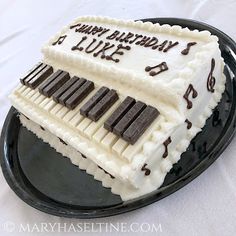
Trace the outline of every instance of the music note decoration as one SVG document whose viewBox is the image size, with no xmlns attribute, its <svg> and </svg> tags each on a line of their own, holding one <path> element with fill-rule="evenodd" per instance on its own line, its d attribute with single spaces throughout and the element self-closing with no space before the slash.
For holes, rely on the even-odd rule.
<svg viewBox="0 0 236 236">
<path fill-rule="evenodd" d="M 142 166 L 141 171 L 145 171 L 145 176 L 146 176 L 150 175 L 151 171 L 151 170 L 146 167 L 148 165 L 146 163 Z"/>
<path fill-rule="evenodd" d="M 152 66 L 147 66 L 145 69 L 146 72 L 149 72 L 150 77 L 151 76 L 155 76 L 169 69 L 168 68 L 168 67 L 166 62 L 163 62 L 159 64 L 151 67 Z M 160 70 L 155 71 L 152 69 L 156 69 L 157 68 Z"/>
<path fill-rule="evenodd" d="M 183 96 L 184 100 L 185 99 L 187 103 L 187 109 L 191 109 L 193 105 L 192 103 L 193 102 L 189 100 L 189 96 L 191 92 L 192 94 L 192 98 L 196 98 L 198 95 L 197 91 L 195 90 L 192 84 L 189 84 L 189 85 L 184 95 Z"/>
<path fill-rule="evenodd" d="M 215 66 L 215 60 L 216 59 L 212 58 L 211 63 L 211 67 L 210 72 L 207 79 L 207 89 L 208 91 L 213 93 L 214 92 L 214 88 L 216 81 L 214 75 L 213 77 L 213 73 Z"/>
<path fill-rule="evenodd" d="M 165 148 L 165 152 L 164 152 L 162 157 L 165 158 L 168 156 L 168 145 L 172 142 L 171 137 L 167 137 L 169 138 L 164 142 L 163 143 L 163 144 Z"/>
<path fill-rule="evenodd" d="M 52 44 L 54 47 L 57 43 L 59 45 L 63 43 L 67 36 L 68 35 L 65 35 L 61 36 L 54 42 Z"/>
</svg>

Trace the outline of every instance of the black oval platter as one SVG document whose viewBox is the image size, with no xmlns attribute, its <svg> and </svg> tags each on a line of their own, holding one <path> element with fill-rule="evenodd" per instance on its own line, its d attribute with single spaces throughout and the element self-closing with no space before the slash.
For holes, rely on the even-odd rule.
<svg viewBox="0 0 236 236">
<path fill-rule="evenodd" d="M 68 158 L 64 158 L 47 144 L 19 124 L 18 111 L 11 107 L 5 122 L 1 135 L 0 148 L 1 166 L 5 179 L 14 192 L 24 201 L 28 204 L 37 209 L 47 213 L 59 216 L 75 218 L 87 218 L 104 217 L 118 214 L 130 211 L 145 206 L 161 199 L 173 193 L 190 182 L 211 165 L 215 161 L 228 145 L 234 136 L 236 123 L 236 114 L 235 110 L 236 102 L 236 82 L 235 78 L 236 68 L 235 53 L 236 55 L 236 43 L 224 33 L 213 27 L 196 21 L 172 18 L 154 18 L 142 20 L 163 24 L 178 25 L 192 29 L 208 30 L 219 37 L 220 48 L 226 64 L 225 69 L 225 74 L 227 78 L 226 88 L 221 101 L 216 108 L 204 127 L 202 132 L 197 135 L 192 141 L 186 152 L 182 154 L 182 158 L 171 170 L 167 175 L 163 184 L 160 188 L 153 192 L 139 198 L 124 202 L 118 196 L 111 193 L 110 189 L 104 188 L 100 183 L 71 163 Z"/>
</svg>

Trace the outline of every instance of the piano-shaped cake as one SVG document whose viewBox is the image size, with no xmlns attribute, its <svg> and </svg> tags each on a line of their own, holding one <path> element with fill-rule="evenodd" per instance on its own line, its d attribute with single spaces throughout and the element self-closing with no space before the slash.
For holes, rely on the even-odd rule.
<svg viewBox="0 0 236 236">
<path fill-rule="evenodd" d="M 20 79 L 21 84 L 10 96 L 12 103 L 19 112 L 21 122 L 24 126 L 53 147 L 59 152 L 71 159 L 72 163 L 77 165 L 102 183 L 104 187 L 109 187 L 113 193 L 120 195 L 123 200 L 127 200 L 138 197 L 158 189 L 163 182 L 166 175 L 189 145 L 191 140 L 201 129 L 219 101 L 225 88 L 225 78 L 223 74 L 224 63 L 219 49 L 218 38 L 207 31 L 190 30 L 179 26 L 161 25 L 148 22 L 119 20 L 110 18 L 85 16 L 78 18 L 46 43 L 42 50 L 44 56 L 41 62 L 37 64 L 24 76 Z"/>
</svg>

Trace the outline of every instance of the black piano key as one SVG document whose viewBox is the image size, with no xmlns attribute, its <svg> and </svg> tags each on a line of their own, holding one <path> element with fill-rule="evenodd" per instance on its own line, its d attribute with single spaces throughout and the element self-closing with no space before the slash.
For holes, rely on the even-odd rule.
<svg viewBox="0 0 236 236">
<path fill-rule="evenodd" d="M 145 108 L 146 106 L 143 102 L 137 101 L 133 106 L 114 127 L 113 129 L 113 133 L 121 137 L 123 134 L 123 133 L 130 125 L 139 115 Z"/>
<path fill-rule="evenodd" d="M 87 80 L 83 78 L 79 78 L 77 77 L 78 80 L 64 93 L 58 98 L 58 102 L 62 105 L 66 105 L 66 101 L 82 86 L 86 81 Z"/>
<path fill-rule="evenodd" d="M 63 95 L 61 94 L 64 94 L 73 84 L 79 80 L 79 78 L 75 76 L 73 77 L 68 81 L 60 88 L 54 93 L 53 93 L 52 97 L 54 101 L 58 103 L 59 101 L 59 97 Z"/>
<path fill-rule="evenodd" d="M 50 66 L 48 65 L 36 75 L 28 82 L 28 86 L 33 89 L 34 89 L 38 86 L 47 78 L 53 73 L 53 68 Z"/>
<path fill-rule="evenodd" d="M 38 88 L 40 93 L 43 94 L 43 92 L 44 88 L 45 88 L 53 81 L 62 73 L 64 72 L 62 70 L 58 70 L 54 73 L 46 80 L 38 87 L 40 88 Z"/>
<path fill-rule="evenodd" d="M 108 130 L 108 131 L 112 131 L 114 127 L 120 120 L 131 108 L 135 103 L 135 99 L 132 98 L 128 96 L 121 104 L 111 115 L 105 122 L 104 124 L 104 128 Z"/>
<path fill-rule="evenodd" d="M 62 73 L 57 76 L 54 80 L 43 89 L 43 94 L 47 97 L 51 97 L 54 92 L 58 89 L 66 82 L 70 79 L 69 73 L 63 71 Z"/>
<path fill-rule="evenodd" d="M 66 106 L 67 107 L 72 110 L 73 109 L 94 89 L 94 83 L 91 81 L 86 81 L 71 97 L 67 100 L 65 104 Z"/>
<path fill-rule="evenodd" d="M 95 121 L 99 120 L 106 111 L 118 100 L 118 96 L 115 90 L 112 89 L 88 112 L 88 118 L 89 118 L 94 121 Z"/>
<path fill-rule="evenodd" d="M 87 101 L 81 108 L 80 110 L 80 114 L 86 117 L 89 111 L 102 99 L 105 95 L 106 94 L 110 91 L 109 90 L 107 87 L 103 87 L 99 89 L 94 96 Z"/>
<path fill-rule="evenodd" d="M 155 108 L 151 106 L 147 106 L 142 112 L 133 122 L 127 129 L 123 134 L 122 138 L 126 141 L 131 144 L 134 144 L 140 137 L 151 124 L 158 116 L 159 115 L 159 111 Z"/>
<path fill-rule="evenodd" d="M 28 72 L 27 73 L 24 77 L 20 79 L 21 83 L 25 85 L 27 85 L 28 82 L 38 73 L 44 68 L 46 67 L 46 64 L 44 64 L 41 62 L 38 63 Z"/>
</svg>

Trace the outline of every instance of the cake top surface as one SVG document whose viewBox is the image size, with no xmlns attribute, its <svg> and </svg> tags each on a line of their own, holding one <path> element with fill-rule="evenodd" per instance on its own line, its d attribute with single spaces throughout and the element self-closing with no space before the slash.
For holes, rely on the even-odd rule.
<svg viewBox="0 0 236 236">
<path fill-rule="evenodd" d="M 148 22 L 144 23 L 140 21 L 128 21 L 96 16 L 85 16 L 79 18 L 64 28 L 47 42 L 42 49 L 46 62 L 53 64 L 55 62 L 59 67 L 68 65 L 69 71 L 74 71 L 78 76 L 82 75 L 93 74 L 98 85 L 105 85 L 116 89 L 126 95 L 128 87 L 135 87 L 137 94 L 143 91 L 146 95 L 154 97 L 156 101 L 162 101 L 177 108 L 185 90 L 192 78 L 193 71 L 201 65 L 211 50 L 218 46 L 217 37 L 212 35 L 207 31 L 190 30 L 179 26 L 161 25 Z M 156 104 L 149 99 L 151 104 Z M 102 76 L 104 81 L 100 82 Z"/>
<path fill-rule="evenodd" d="M 151 81 L 162 80 L 167 83 L 176 78 L 176 74 L 185 68 L 188 62 L 193 60 L 198 53 L 204 50 L 203 46 L 217 41 L 216 36 L 211 36 L 208 31 L 199 32 L 198 30 L 190 31 L 189 29 L 176 26 L 153 24 L 149 22 L 144 23 L 139 21 L 135 22 L 131 21 L 116 20 L 103 17 L 91 17 L 81 17 L 65 28 L 50 40 L 44 47 L 43 52 L 50 57 L 48 52 L 61 54 L 65 53 L 68 56 L 79 62 L 82 58 L 88 60 L 88 63 L 93 64 L 97 63 L 101 66 L 107 66 L 111 67 L 135 74 Z"/>
</svg>

